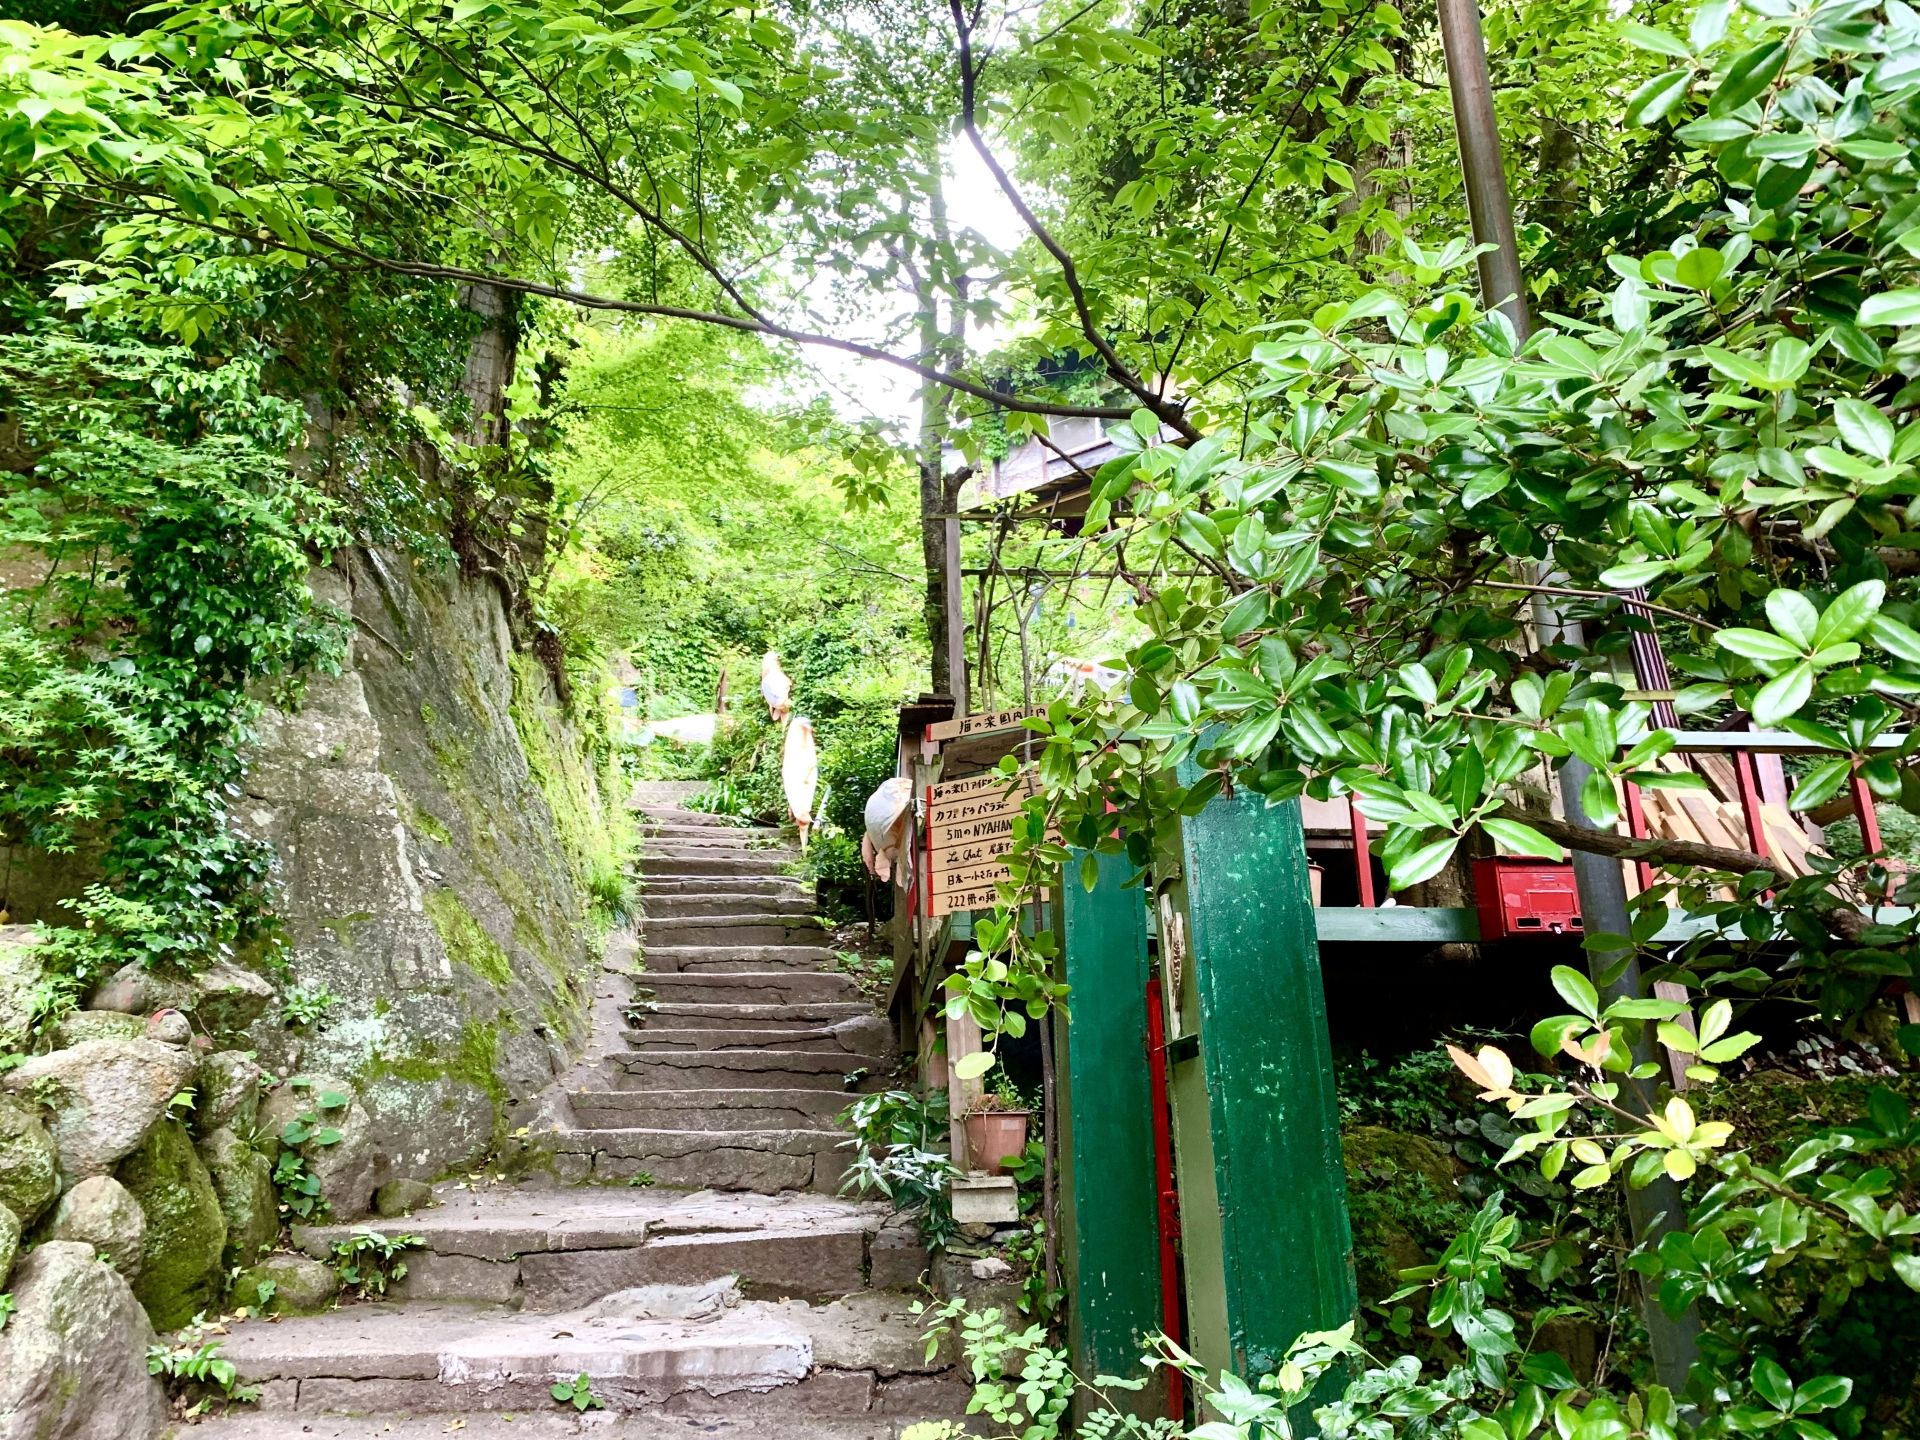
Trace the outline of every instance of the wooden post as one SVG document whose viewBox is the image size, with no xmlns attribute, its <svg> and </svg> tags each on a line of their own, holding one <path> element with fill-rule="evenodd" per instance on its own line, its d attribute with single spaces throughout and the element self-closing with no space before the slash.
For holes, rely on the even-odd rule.
<svg viewBox="0 0 1920 1440">
<path fill-rule="evenodd" d="M 946 1019 L 947 1049 L 947 1084 L 950 1114 L 950 1133 L 951 1155 L 954 1165 L 963 1171 L 973 1169 L 965 1138 L 964 1115 L 984 1093 L 984 1078 L 965 1080 L 956 1072 L 961 1059 L 982 1049 L 981 1032 L 978 1023 L 971 1014 L 948 1015 Z"/>
<path fill-rule="evenodd" d="M 1737 751 L 1732 755 L 1737 788 L 1750 850 L 1763 858 L 1771 858 L 1762 814 L 1758 779 L 1752 755 L 1744 751 Z"/>
<path fill-rule="evenodd" d="M 1374 888 L 1366 818 L 1357 806 L 1358 794 L 1350 791 L 1348 802 L 1360 907 L 1374 908 L 1377 902 Z"/>
<path fill-rule="evenodd" d="M 1099 856 L 1096 887 L 1089 893 L 1077 882 L 1077 861 L 1088 852 L 1076 851 L 1060 902 L 1065 977 L 1074 1000 L 1056 1041 L 1054 1127 L 1061 1158 L 1061 1227 L 1069 1303 L 1065 1324 L 1074 1366 L 1082 1375 L 1130 1373 L 1138 1361 L 1140 1337 L 1166 1325 L 1164 1299 L 1172 1294 L 1177 1328 L 1178 1292 L 1147 1258 L 1160 1242 L 1156 1188 L 1156 1136 L 1164 1130 L 1164 1097 L 1152 1084 L 1147 911 L 1141 888 L 1124 888 L 1133 868 L 1124 855 Z M 1145 1419 L 1161 1408 L 1158 1379 L 1126 1406 Z"/>
<path fill-rule="evenodd" d="M 945 556 L 943 580 L 945 597 L 945 618 L 948 653 L 948 688 L 953 698 L 955 717 L 969 714 L 967 690 L 966 622 L 963 607 L 961 539 L 960 521 L 957 515 L 948 515 L 943 522 L 945 529 Z"/>
<path fill-rule="evenodd" d="M 1639 787 L 1630 781 L 1623 783 L 1626 801 L 1630 834 L 1637 839 L 1648 839 L 1648 830 L 1643 801 Z M 1636 861 L 1636 874 L 1640 890 L 1644 894 L 1652 885 L 1652 867 L 1646 860 Z"/>
<path fill-rule="evenodd" d="M 1163 919 L 1163 975 L 1167 980 L 1170 1082 L 1190 1349 L 1210 1370 L 1230 1369 L 1247 1378 L 1273 1370 L 1298 1333 L 1339 1326 L 1356 1306 L 1330 1042 L 1298 802 L 1271 806 L 1251 788 L 1215 798 L 1161 841 L 1154 872 L 1174 915 L 1184 914 L 1189 951 L 1173 976 Z M 1199 778 L 1190 760 L 1179 771 L 1184 784 Z M 1330 1378 L 1321 1393 L 1330 1398 L 1338 1383 Z"/>
</svg>

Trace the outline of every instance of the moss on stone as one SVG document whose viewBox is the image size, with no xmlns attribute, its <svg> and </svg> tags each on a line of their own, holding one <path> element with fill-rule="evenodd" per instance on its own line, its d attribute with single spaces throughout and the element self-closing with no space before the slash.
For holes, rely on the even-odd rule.
<svg viewBox="0 0 1920 1440">
<path fill-rule="evenodd" d="M 493 1021 L 470 1020 L 463 1026 L 459 1045 L 449 1052 L 436 1047 L 399 1057 L 378 1057 L 370 1063 L 365 1078 L 369 1081 L 394 1079 L 423 1084 L 446 1080 L 468 1083 L 483 1091 L 499 1106 L 509 1098 L 509 1092 L 497 1074 L 496 1065 L 503 1016 Z"/>
<path fill-rule="evenodd" d="M 528 761 L 530 774 L 548 804 L 578 888 L 593 908 L 604 911 L 624 907 L 629 890 L 625 872 L 633 833 L 624 806 L 605 804 L 591 760 L 584 747 L 555 732 L 558 717 L 544 701 L 539 670 L 529 657 L 517 654 L 512 659 L 514 686 L 509 711 Z"/>
<path fill-rule="evenodd" d="M 1376 1300 L 1399 1288 L 1399 1271 L 1428 1263 L 1445 1245 L 1451 1233 L 1469 1220 L 1468 1210 L 1458 1199 L 1452 1162 L 1444 1150 L 1428 1137 L 1377 1126 L 1363 1126 L 1344 1132 L 1341 1138 L 1348 1193 L 1356 1277 L 1363 1300 Z"/>
<path fill-rule="evenodd" d="M 265 1155 L 246 1143 L 230 1129 L 221 1128 L 197 1147 L 218 1195 L 226 1225 L 226 1243 L 221 1260 L 226 1271 L 256 1263 L 277 1237 L 279 1230 L 277 1196 L 272 1181 L 272 1166 Z"/>
<path fill-rule="evenodd" d="M 139 1204 L 147 1222 L 142 1271 L 133 1288 L 157 1330 L 170 1330 L 188 1323 L 198 1311 L 212 1311 L 219 1300 L 227 1229 L 219 1196 L 182 1123 L 165 1118 L 154 1127 L 140 1147 L 119 1164 L 117 1177 Z"/>
<path fill-rule="evenodd" d="M 428 891 L 423 900 L 423 905 L 451 959 L 472 971 L 498 990 L 506 990 L 512 982 L 513 974 L 509 957 L 450 887 Z"/>
</svg>

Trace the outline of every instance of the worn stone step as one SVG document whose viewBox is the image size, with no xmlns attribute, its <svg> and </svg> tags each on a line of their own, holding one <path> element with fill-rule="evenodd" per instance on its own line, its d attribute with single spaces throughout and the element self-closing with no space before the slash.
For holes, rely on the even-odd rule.
<svg viewBox="0 0 1920 1440">
<path fill-rule="evenodd" d="M 559 1153 L 590 1157 L 592 1178 L 602 1182 L 625 1180 L 643 1173 L 662 1186 L 698 1184 L 714 1189 L 749 1191 L 769 1196 L 791 1191 L 835 1194 L 853 1155 L 842 1147 L 848 1137 L 839 1130 L 760 1129 L 715 1131 L 631 1128 L 558 1130 L 548 1140 Z"/>
<path fill-rule="evenodd" d="M 666 876 L 642 877 L 640 884 L 643 904 L 649 904 L 658 899 L 687 895 L 764 896 L 789 899 L 798 897 L 811 903 L 811 887 L 799 877 L 783 875 L 769 876 L 745 875 L 699 875 L 687 877 Z"/>
<path fill-rule="evenodd" d="M 651 823 L 721 828 L 726 829 L 739 828 L 732 817 L 674 807 L 655 805 L 643 805 L 635 808 L 642 823 Z"/>
<path fill-rule="evenodd" d="M 635 1284 L 700 1283 L 731 1273 L 744 1276 L 753 1294 L 833 1297 L 860 1289 L 866 1237 L 881 1229 L 886 1207 L 820 1195 L 793 1194 L 721 1195 L 708 1188 L 692 1194 L 662 1186 L 493 1191 L 464 1205 L 448 1185 L 437 1189 L 455 1203 L 417 1212 L 399 1224 L 425 1244 L 407 1254 L 408 1271 L 397 1297 L 524 1305 L 529 1309 L 554 1310 L 580 1305 Z M 777 1144 L 764 1135 L 722 1142 L 725 1147 L 780 1157 L 790 1171 L 810 1170 L 789 1158 L 808 1150 L 806 1144 Z M 350 1226 L 295 1227 L 296 1244 L 318 1258 L 330 1257 L 332 1244 L 349 1236 Z M 668 1159 L 691 1157 L 701 1147 L 669 1140 L 651 1145 Z M 591 1154 L 591 1148 L 569 1139 L 561 1154 Z M 614 1139 L 609 1149 L 633 1150 L 632 1142 Z"/>
<path fill-rule="evenodd" d="M 860 990 L 851 975 L 798 969 L 722 971 L 670 971 L 654 968 L 633 975 L 634 997 L 639 1000 L 717 1004 L 740 1003 L 795 1005 L 822 1002 L 859 1002 Z"/>
<path fill-rule="evenodd" d="M 764 1228 L 737 1232 L 649 1238 L 642 1244 L 520 1254 L 497 1259 L 437 1251 L 413 1254 L 394 1298 L 513 1305 L 535 1312 L 556 1312 L 587 1305 L 622 1290 L 643 1285 L 699 1285 L 727 1275 L 737 1276 L 745 1293 L 756 1298 L 832 1299 L 861 1290 L 869 1230 L 852 1224 L 834 1229 Z M 774 1167 L 812 1176 L 812 1168 L 791 1156 L 772 1155 L 759 1147 L 740 1147 L 761 1160 L 732 1159 L 732 1170 L 749 1179 L 752 1165 L 773 1179 L 790 1178 Z M 665 1171 L 688 1163 L 688 1157 L 605 1154 L 606 1165 L 632 1173 L 651 1159 Z M 742 1186 L 765 1195 L 796 1194 L 796 1186 Z M 592 1160 L 602 1158 L 583 1146 L 572 1152 Z M 831 1172 L 815 1158 L 811 1167 Z"/>
<path fill-rule="evenodd" d="M 704 850 L 726 848 L 744 850 L 751 848 L 770 849 L 781 848 L 777 832 L 761 832 L 743 829 L 683 828 L 647 827 L 642 832 L 643 843 L 650 848 Z"/>
<path fill-rule="evenodd" d="M 825 931 L 817 916 L 760 913 L 739 915 L 716 914 L 657 918 L 650 916 L 635 926 L 642 946 L 695 946 L 740 945 L 765 946 L 818 945 Z"/>
<path fill-rule="evenodd" d="M 803 892 L 762 894 L 704 890 L 686 893 L 658 893 L 650 886 L 645 895 L 644 906 L 647 922 L 696 917 L 781 916 L 813 916 L 816 902 Z"/>
<path fill-rule="evenodd" d="M 751 851 L 738 854 L 727 853 L 674 851 L 648 846 L 639 857 L 638 866 L 644 876 L 777 876 L 792 857 L 782 851 Z"/>
<path fill-rule="evenodd" d="M 687 1089 L 778 1086 L 827 1090 L 846 1090 L 849 1076 L 872 1076 L 891 1071 L 891 1063 L 882 1057 L 810 1051 L 735 1051 L 615 1051 L 607 1056 L 615 1068 L 613 1079 L 626 1078 L 629 1088 Z"/>
<path fill-rule="evenodd" d="M 815 969 L 832 963 L 834 953 L 823 946 L 792 945 L 655 945 L 644 947 L 644 956 L 648 971 L 677 973 L 720 972 L 746 973 L 764 972 L 780 968 Z"/>
<path fill-rule="evenodd" d="M 697 1050 L 806 1050 L 833 1053 L 855 1053 L 856 1048 L 843 1043 L 841 1034 L 831 1027 L 818 1027 L 810 1029 L 694 1028 L 649 1028 L 624 1030 L 621 1037 L 630 1050 L 639 1052 Z"/>
<path fill-rule="evenodd" d="M 609 1411 L 723 1417 L 784 1412 L 793 1417 L 931 1417 L 959 1413 L 967 1392 L 953 1383 L 946 1354 L 928 1361 L 905 1302 L 894 1296 L 859 1296 L 827 1306 L 746 1300 L 701 1318 L 686 1318 L 711 1291 L 677 1288 L 623 1296 L 557 1315 L 420 1301 L 346 1306 L 323 1315 L 233 1323 L 223 1342 L 223 1357 L 235 1363 L 241 1382 L 262 1387 L 257 1416 L 390 1412 L 437 1415 L 501 1410 L 532 1418 L 555 1412 L 549 1386 L 584 1372 Z"/>
<path fill-rule="evenodd" d="M 634 1029 L 673 1028 L 727 1028 L 741 1025 L 759 1029 L 809 1030 L 872 1016 L 871 1008 L 858 1002 L 798 1004 L 736 1004 L 664 1001 L 646 1001 L 629 1011 L 629 1019 Z"/>
<path fill-rule="evenodd" d="M 771 1400 L 791 1392 L 776 1390 L 748 1398 L 757 1413 L 747 1414 L 725 1410 L 725 1402 L 711 1402 L 718 1413 L 695 1417 L 670 1404 L 657 1412 L 627 1412 L 594 1429 L 607 1440 L 897 1440 L 915 1421 L 872 1413 L 855 1418 L 810 1415 L 797 1424 L 792 1414 L 765 1413 Z M 443 1413 L 412 1414 L 381 1411 L 354 1415 L 306 1410 L 299 1416 L 298 1440 L 447 1440 L 448 1417 Z M 571 1408 L 549 1404 L 546 1410 L 501 1414 L 470 1412 L 457 1440 L 579 1440 L 582 1420 Z M 287 1415 L 248 1406 L 234 1406 L 223 1415 L 197 1420 L 190 1432 L 193 1440 L 291 1440 Z"/>
<path fill-rule="evenodd" d="M 843 1091 L 806 1089 L 765 1089 L 731 1088 L 723 1090 L 601 1090 L 573 1092 L 568 1098 L 580 1130 L 644 1128 L 688 1130 L 827 1129 L 854 1099 Z"/>
</svg>

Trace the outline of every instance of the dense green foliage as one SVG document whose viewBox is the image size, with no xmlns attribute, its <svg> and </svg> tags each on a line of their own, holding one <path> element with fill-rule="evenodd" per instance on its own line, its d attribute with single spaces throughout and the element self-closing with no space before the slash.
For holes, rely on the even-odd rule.
<svg viewBox="0 0 1920 1440">
<path fill-rule="evenodd" d="M 286 461 L 300 423 L 298 407 L 260 391 L 258 363 L 239 358 L 211 368 L 180 350 L 17 335 L 0 341 L 0 400 L 11 420 L 8 443 L 15 465 L 0 483 L 0 545 L 18 567 L 1 622 L 0 831 L 12 851 L 97 852 L 102 879 L 77 905 L 87 927 L 58 936 L 69 986 L 128 956 L 187 962 L 253 938 L 262 923 L 270 852 L 228 821 L 244 744 L 260 703 L 248 687 L 272 681 L 289 697 L 306 670 L 338 667 L 342 618 L 313 606 L 304 581 L 310 557 L 344 538 L 324 501 L 297 482 Z"/>
</svg>

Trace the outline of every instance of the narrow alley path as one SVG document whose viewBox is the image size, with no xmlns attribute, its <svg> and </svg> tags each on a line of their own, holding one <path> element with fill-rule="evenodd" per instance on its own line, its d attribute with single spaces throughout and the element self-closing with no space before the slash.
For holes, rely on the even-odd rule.
<svg viewBox="0 0 1920 1440">
<path fill-rule="evenodd" d="M 833 961 L 802 885 L 786 875 L 778 836 L 667 806 L 646 808 L 640 943 L 611 946 L 588 1051 L 567 1079 L 552 1173 L 486 1188 L 439 1184 L 434 1207 L 378 1228 L 423 1237 L 390 1301 L 234 1326 L 223 1351 L 263 1393 L 258 1408 L 192 1429 L 215 1437 L 415 1435 L 461 1428 L 474 1435 L 563 1434 L 584 1427 L 639 1437 L 709 1435 L 755 1440 L 891 1440 L 910 1422 L 963 1411 L 967 1392 L 941 1360 L 929 1363 L 908 1306 L 925 1254 L 885 1207 L 835 1195 L 848 1155 L 832 1122 L 855 1088 L 881 1083 L 892 1067 L 887 1028 Z M 583 1416 L 554 1402 L 548 1387 L 583 1372 L 607 1410 Z M 302 1248 L 322 1258 L 351 1226 L 298 1228 Z"/>
</svg>

